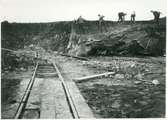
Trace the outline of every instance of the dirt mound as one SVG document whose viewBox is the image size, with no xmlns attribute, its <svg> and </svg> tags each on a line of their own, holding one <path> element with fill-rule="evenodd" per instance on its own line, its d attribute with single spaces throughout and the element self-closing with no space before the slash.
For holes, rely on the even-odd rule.
<svg viewBox="0 0 167 120">
<path fill-rule="evenodd" d="M 153 56 L 164 55 L 165 53 L 166 25 L 165 21 L 161 20 L 160 24 L 156 24 L 151 21 L 145 22 L 138 22 L 135 24 L 126 23 L 122 24 L 114 24 L 108 27 L 108 31 L 106 32 L 101 32 L 103 33 L 98 32 L 89 34 L 79 34 L 75 33 L 75 34 L 72 33 L 70 38 L 69 40 L 68 49 L 68 53 L 70 54 L 83 56 L 88 55 L 129 55 L 149 55 Z M 82 51 L 81 53 L 78 51 Z"/>
<path fill-rule="evenodd" d="M 5 21 L 1 23 L 1 28 L 2 34 L 1 32 L 2 38 L 2 47 L 4 48 L 15 49 L 15 50 L 19 49 L 23 49 L 23 48 L 32 44 L 34 45 L 38 45 L 46 49 L 59 50 L 60 48 L 60 51 L 64 49 L 68 43 L 69 35 L 71 28 L 70 30 L 70 25 L 72 25 L 68 22 L 63 22 L 45 23 L 10 23 L 6 21 Z"/>
<path fill-rule="evenodd" d="M 156 24 L 151 21 L 138 21 L 134 24 L 132 24 L 128 21 L 122 24 L 117 23 L 112 21 L 105 21 L 105 24 L 107 31 L 100 32 L 98 28 L 98 21 L 86 21 L 83 25 L 83 31 L 81 31 L 78 24 L 74 24 L 72 21 L 47 23 L 9 23 L 5 21 L 1 23 L 2 29 L 2 47 L 12 49 L 22 49 L 32 44 L 40 46 L 47 50 L 51 50 L 56 51 L 68 53 L 74 55 L 84 56 L 91 55 L 139 55 L 163 55 L 165 52 L 165 46 L 166 24 L 166 18 L 161 18 L 159 25 Z M 135 45 L 137 47 L 131 47 Z M 73 24 L 73 29 L 71 28 Z"/>
</svg>

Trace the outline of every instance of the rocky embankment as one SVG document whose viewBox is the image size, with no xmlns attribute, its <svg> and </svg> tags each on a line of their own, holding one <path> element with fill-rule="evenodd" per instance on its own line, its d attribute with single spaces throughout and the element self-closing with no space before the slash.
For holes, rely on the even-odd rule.
<svg viewBox="0 0 167 120">
<path fill-rule="evenodd" d="M 79 25 L 70 21 L 63 22 L 41 23 L 9 23 L 5 21 L 1 23 L 2 27 L 2 47 L 12 49 L 22 49 L 28 46 L 34 45 L 42 47 L 46 50 L 51 50 L 66 53 L 73 55 L 85 56 L 94 55 L 105 55 L 109 56 L 118 55 L 122 56 L 129 55 L 127 56 L 136 55 L 145 55 L 160 56 L 165 54 L 166 25 L 166 18 L 161 18 L 160 22 L 161 23 L 157 24 L 152 21 L 138 21 L 134 24 L 132 24 L 128 21 L 122 24 L 111 21 L 105 21 L 107 31 L 102 31 L 98 30 L 98 21 L 86 21 L 83 25 L 82 32 L 79 28 Z"/>
<path fill-rule="evenodd" d="M 132 56 L 136 55 L 147 56 L 161 56 L 165 54 L 165 48 L 166 36 L 165 38 L 166 32 L 166 24 L 164 20 L 163 20 L 158 24 L 153 23 L 155 22 L 150 21 L 140 22 L 136 22 L 136 24 L 125 23 L 123 24 L 116 24 L 111 25 L 107 28 L 107 32 L 98 32 L 90 34 L 79 34 L 75 31 L 72 32 L 70 36 L 69 43 L 67 47 L 68 51 L 69 54 L 81 56 L 98 55 L 111 56 L 115 55 L 118 56 Z"/>
</svg>

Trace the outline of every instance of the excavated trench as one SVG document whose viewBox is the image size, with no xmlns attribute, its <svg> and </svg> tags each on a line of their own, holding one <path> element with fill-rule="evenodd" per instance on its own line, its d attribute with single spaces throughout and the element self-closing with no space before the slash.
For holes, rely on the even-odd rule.
<svg viewBox="0 0 167 120">
<path fill-rule="evenodd" d="M 50 50 L 55 51 L 66 53 L 73 55 L 84 56 L 114 56 L 112 55 L 121 56 L 162 56 L 165 54 L 166 32 L 166 18 L 161 18 L 160 23 L 156 24 L 151 21 L 138 21 L 134 24 L 127 22 L 123 24 L 119 24 L 115 22 L 109 21 L 105 21 L 107 31 L 99 31 L 98 26 L 98 21 L 87 21 L 82 25 L 83 29 L 80 28 L 78 24 L 71 22 L 72 21 L 66 22 L 48 23 L 24 24 L 14 23 L 2 22 L 2 47 L 5 48 L 17 49 L 19 48 L 21 49 L 35 45 L 42 47 L 46 50 Z"/>
<path fill-rule="evenodd" d="M 78 34 L 76 30 L 73 30 L 71 34 L 70 35 L 69 42 L 67 47 L 68 51 L 67 51 L 69 54 L 81 56 L 110 56 L 159 56 L 163 56 L 165 53 L 165 38 L 166 38 L 165 34 L 166 32 L 164 23 L 158 24 L 160 25 L 152 24 L 144 24 L 144 25 L 137 23 L 139 24 L 131 25 L 127 24 L 123 25 L 110 26 L 107 32 L 98 32 L 94 34 Z"/>
<path fill-rule="evenodd" d="M 146 118 L 155 117 L 165 117 L 165 60 L 164 62 L 165 57 L 161 57 L 165 54 L 166 32 L 166 24 L 163 19 L 158 26 L 150 22 L 139 22 L 133 25 L 127 23 L 123 24 L 119 24 L 112 22 L 108 22 L 107 32 L 99 32 L 97 26 L 97 21 L 95 22 L 89 21 L 84 27 L 85 32 L 79 31 L 77 25 L 74 30 L 71 30 L 71 23 L 69 22 L 38 24 L 28 24 L 6 23 L 2 23 L 2 47 L 20 51 L 19 55 L 12 53 L 2 51 L 2 82 L 1 86 L 2 94 L 2 118 L 12 118 L 15 110 L 18 104 L 18 102 L 32 73 L 32 68 L 27 66 L 33 66 L 33 59 L 22 50 L 36 52 L 34 51 L 42 52 L 41 48 L 45 51 L 52 53 L 54 52 L 65 53 L 71 55 L 88 57 L 90 60 L 86 62 L 64 57 L 57 56 L 61 63 L 62 69 L 69 79 L 107 72 L 114 71 L 116 74 L 107 78 L 96 79 L 91 81 L 81 82 L 75 81 L 83 96 L 97 118 L 131 118 L 148 117 Z M 162 56 L 160 57 L 147 57 L 149 56 Z M 158 81 L 158 84 L 154 84 L 154 81 Z M 46 56 L 40 56 L 44 58 Z M 134 56 L 138 56 L 135 59 Z"/>
</svg>

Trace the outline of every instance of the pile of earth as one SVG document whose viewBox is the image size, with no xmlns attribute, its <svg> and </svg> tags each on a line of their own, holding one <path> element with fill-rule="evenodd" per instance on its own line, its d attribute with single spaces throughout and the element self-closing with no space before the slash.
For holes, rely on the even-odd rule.
<svg viewBox="0 0 167 120">
<path fill-rule="evenodd" d="M 69 40 L 71 32 L 71 27 L 73 23 L 73 21 L 62 21 L 58 22 L 42 23 L 10 23 L 7 21 L 3 21 L 1 24 L 1 30 L 2 40 L 1 38 L 2 47 L 5 48 L 17 50 L 18 49 L 22 49 L 32 44 L 35 45 L 40 46 L 47 50 L 50 50 L 62 52 L 66 52 L 66 50 Z M 84 34 L 92 33 L 96 33 L 98 28 L 97 27 L 98 21 L 86 21 L 86 22 L 84 25 L 84 29 L 85 29 L 88 31 Z M 113 23 L 114 22 L 108 21 L 104 22 L 109 25 Z M 79 31 L 77 25 L 75 28 L 78 34 L 82 34 L 77 31 Z"/>
<path fill-rule="evenodd" d="M 111 21 L 105 21 L 105 24 L 107 31 L 102 31 L 98 30 L 98 21 L 86 21 L 83 25 L 83 30 L 85 31 L 80 31 L 79 25 L 72 21 L 68 21 L 45 23 L 10 23 L 6 21 L 1 23 L 2 38 L 1 42 L 3 48 L 16 49 L 22 49 L 32 44 L 38 46 L 42 47 L 46 50 L 58 51 L 59 52 L 68 53 L 72 55 L 86 56 L 93 55 L 122 55 L 120 56 L 127 55 L 164 55 L 165 47 L 166 23 L 166 17 L 161 19 L 159 24 L 155 24 L 152 20 L 148 21 L 137 21 L 134 25 L 128 21 L 122 24 L 118 24 L 117 22 Z"/>
<path fill-rule="evenodd" d="M 1 23 L 1 33 L 2 37 L 1 41 L 2 45 L 2 48 L 6 48 L 15 50 L 19 49 L 23 49 L 28 46 L 33 45 L 39 46 L 42 47 L 47 50 L 56 50 L 63 51 L 66 47 L 68 43 L 68 41 L 70 30 L 70 23 L 68 22 L 62 22 L 44 23 L 10 23 L 7 21 L 5 21 Z"/>
<path fill-rule="evenodd" d="M 1 59 L 2 71 L 6 72 L 11 71 L 15 71 L 13 70 L 19 71 L 17 70 L 25 71 L 29 68 L 28 67 L 35 64 L 36 54 L 37 51 L 41 52 L 45 52 L 43 51 L 45 50 L 39 47 L 31 46 L 29 47 L 27 47 L 23 49 L 18 49 L 17 51 L 13 51 L 9 49 L 2 49 L 1 53 L 2 57 Z M 40 55 L 39 57 L 41 57 Z"/>
<path fill-rule="evenodd" d="M 166 33 L 166 18 L 163 18 L 159 24 L 154 23 L 153 21 L 137 22 L 134 24 L 128 23 L 118 24 L 116 23 L 111 25 L 107 28 L 107 32 L 100 32 L 85 34 L 79 34 L 75 31 L 72 32 L 70 36 L 69 43 L 67 47 L 68 53 L 73 55 L 84 56 L 96 55 L 95 56 L 101 55 L 114 56 L 112 55 L 121 56 L 127 56 L 142 55 L 149 56 L 147 55 L 154 56 L 161 56 L 165 54 Z"/>
</svg>

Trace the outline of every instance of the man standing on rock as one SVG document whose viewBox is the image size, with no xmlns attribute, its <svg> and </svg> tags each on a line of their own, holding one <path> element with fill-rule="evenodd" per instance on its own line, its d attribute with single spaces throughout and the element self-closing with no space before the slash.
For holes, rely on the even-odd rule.
<svg viewBox="0 0 167 120">
<path fill-rule="evenodd" d="M 98 28 L 102 33 L 102 29 L 104 26 L 105 31 L 107 31 L 106 28 L 104 21 L 104 18 L 105 16 L 98 14 L 99 19 L 98 24 Z"/>
<path fill-rule="evenodd" d="M 125 21 L 125 17 L 127 14 L 123 12 L 119 12 L 118 14 L 119 20 L 118 18 L 118 22 L 124 22 Z"/>
<path fill-rule="evenodd" d="M 154 16 L 154 20 L 157 24 L 159 21 L 159 20 L 161 12 L 157 11 L 155 11 L 151 10 L 151 14 L 152 12 Z"/>
<path fill-rule="evenodd" d="M 83 16 L 79 16 L 79 19 L 78 17 L 77 22 L 79 30 L 80 33 L 84 33 L 85 32 L 84 29 L 84 25 L 83 25 L 86 20 L 83 18 L 81 17 Z"/>
<path fill-rule="evenodd" d="M 134 23 L 135 23 L 135 17 L 136 15 L 134 10 L 131 15 L 131 22 Z"/>
</svg>

